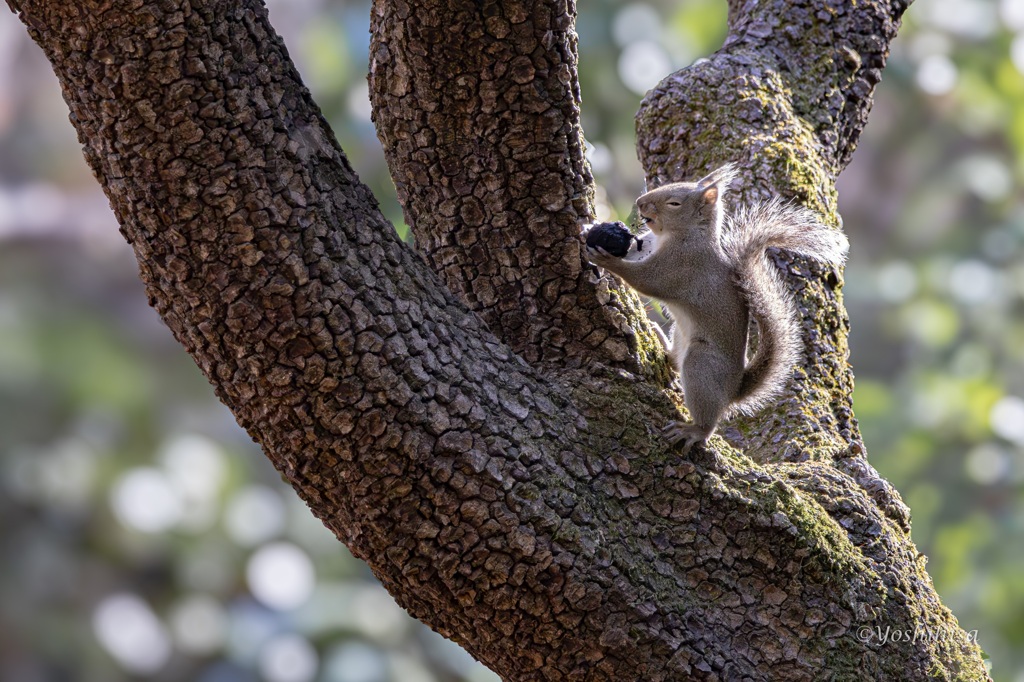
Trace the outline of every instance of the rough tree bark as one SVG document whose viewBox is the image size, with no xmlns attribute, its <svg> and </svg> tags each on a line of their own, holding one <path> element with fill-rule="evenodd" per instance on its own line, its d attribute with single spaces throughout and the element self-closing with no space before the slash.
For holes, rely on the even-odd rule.
<svg viewBox="0 0 1024 682">
<path fill-rule="evenodd" d="M 658 428 L 679 414 L 667 367 L 634 295 L 584 262 L 576 223 L 589 213 L 591 179 L 582 155 L 573 4 L 560 0 L 377 0 L 373 8 L 372 93 L 379 130 L 423 260 L 399 240 L 354 174 L 256 0 L 8 0 L 53 63 L 86 155 L 136 253 L 150 300 L 243 425 L 308 504 L 412 614 L 461 644 L 507 680 L 652 680 L 985 679 L 980 653 L 940 602 L 909 535 L 909 516 L 895 493 L 867 464 L 852 411 L 840 274 L 779 253 L 777 260 L 800 297 L 809 356 L 779 407 L 726 433 L 744 455 L 717 438 L 701 456 L 685 462 L 658 437 Z M 744 168 L 741 197 L 785 193 L 836 219 L 834 179 L 850 157 L 905 3 L 892 0 L 730 0 L 730 38 L 716 56 L 668 78 L 646 98 L 638 118 L 640 154 L 651 178 L 693 177 L 720 160 L 737 160 Z M 910 641 L 884 643 L 866 628 L 926 634 Z"/>
</svg>

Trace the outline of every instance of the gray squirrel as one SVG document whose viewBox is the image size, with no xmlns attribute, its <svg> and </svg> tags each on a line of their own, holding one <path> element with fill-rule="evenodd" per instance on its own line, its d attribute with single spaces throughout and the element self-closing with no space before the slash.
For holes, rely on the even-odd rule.
<svg viewBox="0 0 1024 682">
<path fill-rule="evenodd" d="M 713 434 L 720 420 L 735 414 L 754 415 L 783 390 L 794 364 L 799 361 L 802 345 L 793 297 L 764 251 L 770 246 L 790 250 L 826 263 L 842 265 L 849 247 L 843 233 L 824 227 L 811 211 L 775 199 L 740 209 L 727 217 L 723 205 L 724 195 L 735 174 L 733 166 L 725 165 L 698 181 L 667 184 L 645 193 L 636 200 L 638 212 L 650 233 L 641 234 L 642 252 L 632 251 L 620 259 L 599 246 L 586 247 L 591 262 L 617 275 L 641 294 L 662 300 L 673 318 L 672 341 L 662 338 L 681 375 L 684 397 L 693 423 L 671 422 L 663 432 L 672 444 L 682 443 L 684 453 Z M 750 315 L 756 320 L 759 330 L 757 348 L 749 363 L 746 358 Z"/>
</svg>

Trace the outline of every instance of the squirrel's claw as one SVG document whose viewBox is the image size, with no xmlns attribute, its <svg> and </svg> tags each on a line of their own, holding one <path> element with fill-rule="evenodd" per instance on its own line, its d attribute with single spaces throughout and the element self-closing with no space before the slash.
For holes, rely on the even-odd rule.
<svg viewBox="0 0 1024 682">
<path fill-rule="evenodd" d="M 607 261 L 615 258 L 610 253 L 600 246 L 593 246 L 587 245 L 586 249 L 589 260 L 596 263 L 603 260 Z"/>
<path fill-rule="evenodd" d="M 674 421 L 668 424 L 662 431 L 663 436 L 673 445 L 677 445 L 682 444 L 681 451 L 684 455 L 688 454 L 694 445 L 705 442 L 709 435 L 706 429 L 701 428 L 693 424 L 690 424 Z"/>
</svg>

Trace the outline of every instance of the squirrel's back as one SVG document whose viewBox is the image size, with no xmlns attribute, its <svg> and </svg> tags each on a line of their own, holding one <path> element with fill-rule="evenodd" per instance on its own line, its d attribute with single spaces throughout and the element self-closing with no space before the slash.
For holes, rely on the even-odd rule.
<svg viewBox="0 0 1024 682">
<path fill-rule="evenodd" d="M 738 286 L 743 290 L 751 314 L 758 323 L 759 331 L 757 348 L 754 356 L 746 366 L 740 390 L 731 407 L 732 412 L 752 414 L 763 407 L 784 388 L 791 369 L 800 359 L 801 340 L 792 295 L 788 290 L 777 267 L 768 258 L 764 250 L 773 247 L 793 251 L 823 262 L 841 265 L 845 260 L 849 242 L 841 232 L 825 227 L 810 210 L 774 199 L 769 201 L 740 209 L 728 217 L 722 236 L 723 249 L 736 270 Z"/>
</svg>

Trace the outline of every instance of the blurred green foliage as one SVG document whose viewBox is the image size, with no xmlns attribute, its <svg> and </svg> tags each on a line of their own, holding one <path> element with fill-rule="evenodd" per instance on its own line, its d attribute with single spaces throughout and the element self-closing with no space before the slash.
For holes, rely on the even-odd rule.
<svg viewBox="0 0 1024 682">
<path fill-rule="evenodd" d="M 312 518 L 215 398 L 201 375 L 147 307 L 132 257 L 82 160 L 52 73 L 13 15 L 0 13 L 0 556 L 0 680 L 129 680 L 415 682 L 495 679 L 463 653 L 409 620 L 340 544 Z M 871 461 L 900 490 L 914 513 L 914 536 L 945 602 L 992 657 L 996 682 L 1024 682 L 1024 488 L 1024 21 L 1021 0 L 921 0 L 909 10 L 855 159 L 840 180 L 840 207 L 854 247 L 845 280 L 858 413 Z M 725 1 L 622 3 L 598 0 L 583 7 L 578 21 L 583 118 L 603 212 L 622 218 L 642 188 L 632 117 L 643 93 L 658 77 L 714 50 L 724 35 Z M 405 228 L 369 116 L 366 88 L 369 5 L 361 2 L 275 1 L 270 14 L 351 161 L 401 232 Z"/>
</svg>

